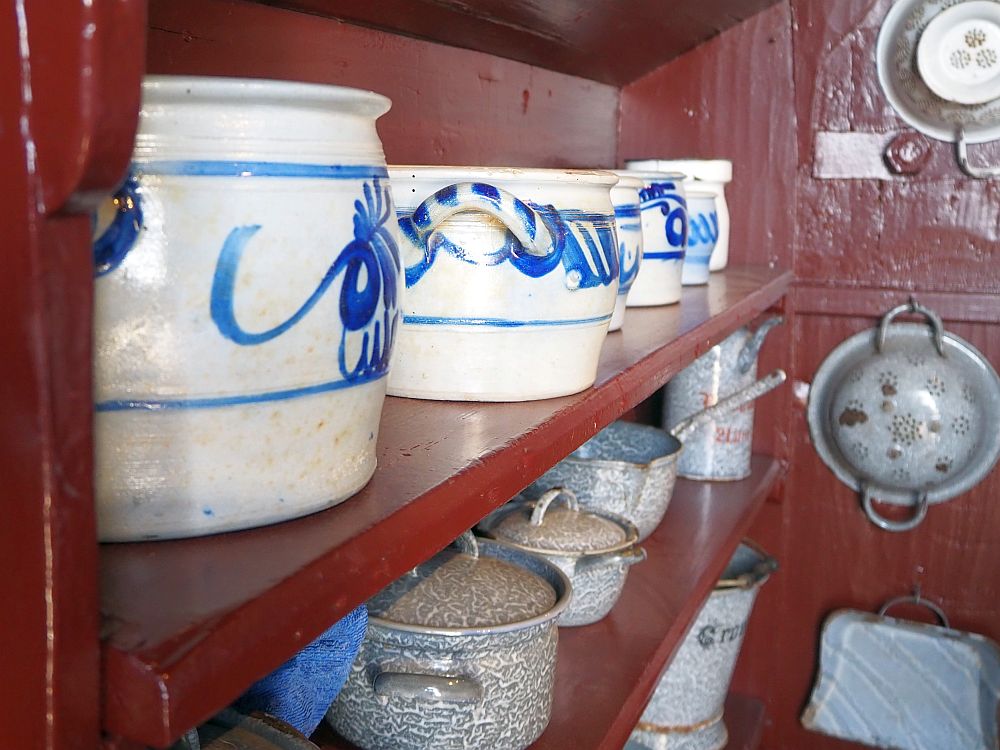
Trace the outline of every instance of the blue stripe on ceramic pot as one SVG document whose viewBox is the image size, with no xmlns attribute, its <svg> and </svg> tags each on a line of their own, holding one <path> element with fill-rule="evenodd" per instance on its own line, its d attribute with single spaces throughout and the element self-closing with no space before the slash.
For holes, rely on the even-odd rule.
<svg viewBox="0 0 1000 750">
<path fill-rule="evenodd" d="M 689 232 L 686 255 L 684 261 L 682 283 L 686 285 L 706 284 L 709 279 L 709 262 L 719 237 L 719 221 L 716 206 L 716 195 L 708 192 L 697 192 L 692 190 L 688 192 Z"/>
</svg>

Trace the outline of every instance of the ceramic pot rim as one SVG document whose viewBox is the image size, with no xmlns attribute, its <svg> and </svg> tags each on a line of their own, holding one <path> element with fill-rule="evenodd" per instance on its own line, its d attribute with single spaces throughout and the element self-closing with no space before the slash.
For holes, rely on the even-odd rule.
<svg viewBox="0 0 1000 750">
<path fill-rule="evenodd" d="M 615 173 L 619 178 L 613 189 L 640 190 L 645 187 L 645 183 L 641 178 L 637 176 L 620 174 L 616 172 Z"/>
<path fill-rule="evenodd" d="M 704 181 L 726 183 L 732 182 L 733 176 L 733 165 L 732 160 L 719 158 L 713 159 L 698 159 L 690 158 L 674 159 L 650 158 L 635 158 L 625 160 L 626 166 L 642 164 L 641 169 L 649 168 L 681 171 L 687 174 L 692 181 Z"/>
<path fill-rule="evenodd" d="M 675 171 L 643 170 L 638 170 L 624 169 L 622 170 L 614 170 L 614 173 L 620 177 L 636 177 L 648 182 L 663 181 L 668 181 L 683 182 L 690 178 L 686 173 Z"/>
<path fill-rule="evenodd" d="M 434 178 L 458 182 L 473 181 L 481 181 L 493 179 L 532 182 L 590 185 L 611 187 L 617 184 L 619 177 L 613 172 L 605 170 L 561 169 L 506 167 L 429 165 L 391 165 L 388 168 L 391 180 L 423 179 Z"/>
<path fill-rule="evenodd" d="M 375 118 L 387 112 L 391 106 L 391 100 L 376 92 L 344 86 L 269 79 L 211 76 L 167 75 L 146 75 L 142 83 L 143 106 L 170 104 L 209 103 L 229 103 L 241 106 L 256 104 L 296 108 L 309 107 L 316 109 L 346 109 L 355 114 Z"/>
<path fill-rule="evenodd" d="M 469 636 L 488 636 L 519 632 L 549 623 L 553 623 L 569 605 L 572 594 L 572 584 L 567 575 L 553 563 L 539 555 L 533 555 L 535 561 L 543 565 L 554 580 L 545 581 L 555 589 L 556 601 L 552 607 L 544 613 L 530 618 L 500 625 L 493 625 L 473 627 L 442 627 L 408 624 L 380 617 L 369 613 L 369 627 L 375 626 L 384 630 L 453 638 Z M 481 552 L 490 545 L 524 551 L 516 545 L 492 539 L 487 540 L 476 538 Z M 518 564 L 507 559 L 512 564 Z"/>
<path fill-rule="evenodd" d="M 486 525 L 481 522 L 478 528 L 498 542 L 537 556 L 566 558 L 571 559 L 593 558 L 618 554 L 627 551 L 638 545 L 638 529 L 631 521 L 619 515 L 591 508 L 581 509 L 581 511 L 595 515 L 618 525 L 625 533 L 625 539 L 616 545 L 588 550 L 558 550 L 526 545 L 506 539 L 496 538 L 493 528 L 505 517 L 516 511 L 533 507 L 535 501 L 515 498 L 500 508 L 493 514 L 487 517 L 488 521 Z"/>
</svg>

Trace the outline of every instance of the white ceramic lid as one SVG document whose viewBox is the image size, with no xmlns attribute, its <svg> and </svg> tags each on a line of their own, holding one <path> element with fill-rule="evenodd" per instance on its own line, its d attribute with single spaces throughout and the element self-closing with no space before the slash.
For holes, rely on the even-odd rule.
<svg viewBox="0 0 1000 750">
<path fill-rule="evenodd" d="M 929 88 L 943 99 L 964 104 L 981 104 L 1000 97 L 1000 3 L 982 0 L 959 4 L 941 12 L 927 26 L 920 38 L 917 50 L 917 63 L 919 72 Z"/>
<path fill-rule="evenodd" d="M 644 159 L 642 160 L 626 160 L 626 167 L 631 170 L 651 170 L 673 172 L 681 172 L 696 180 L 713 181 L 727 183 L 732 181 L 733 173 L 732 161 L 723 159 L 686 159 L 674 160 L 652 159 Z"/>
</svg>

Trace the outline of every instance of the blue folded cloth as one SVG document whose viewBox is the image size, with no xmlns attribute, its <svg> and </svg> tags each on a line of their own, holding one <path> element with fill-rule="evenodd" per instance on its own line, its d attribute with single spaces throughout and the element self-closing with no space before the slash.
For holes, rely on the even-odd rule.
<svg viewBox="0 0 1000 750">
<path fill-rule="evenodd" d="M 260 711 L 280 719 L 308 737 L 313 733 L 343 686 L 363 641 L 367 627 L 368 615 L 365 606 L 361 605 L 338 622 L 276 670 L 252 685 L 233 705 L 239 711 L 245 714 Z"/>
</svg>

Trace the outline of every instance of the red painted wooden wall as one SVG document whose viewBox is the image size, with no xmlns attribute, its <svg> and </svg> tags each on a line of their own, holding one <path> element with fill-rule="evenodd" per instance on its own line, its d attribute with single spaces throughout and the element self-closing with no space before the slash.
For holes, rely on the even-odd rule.
<svg viewBox="0 0 1000 750">
<path fill-rule="evenodd" d="M 767 363 L 787 366 L 791 381 L 808 384 L 822 359 L 843 337 L 872 325 L 877 315 L 913 293 L 943 314 L 947 327 L 974 344 L 1000 367 L 1000 190 L 996 184 L 963 179 L 946 144 L 929 142 L 930 160 L 918 176 L 877 179 L 829 179 L 832 173 L 858 177 L 882 172 L 881 148 L 855 149 L 853 163 L 831 162 L 824 144 L 839 133 L 868 133 L 874 143 L 907 128 L 893 114 L 879 89 L 874 62 L 874 40 L 890 0 L 790 0 L 763 13 L 623 89 L 620 156 L 729 156 L 735 161 L 736 178 L 730 190 L 736 258 L 766 260 L 795 268 L 797 280 L 785 342 L 768 346 Z M 776 448 L 787 452 L 791 467 L 783 503 L 766 505 L 751 533 L 781 560 L 782 570 L 763 591 L 755 612 L 735 687 L 766 698 L 769 722 L 764 745 L 769 750 L 825 750 L 849 745 L 805 731 L 798 722 L 814 678 L 820 624 L 831 610 L 841 607 L 876 609 L 883 601 L 919 586 L 951 615 L 954 625 L 1000 639 L 1000 471 L 960 498 L 934 509 L 916 532 L 895 535 L 878 530 L 865 519 L 853 494 L 824 467 L 809 442 L 802 402 L 788 389 L 761 406 L 759 440 L 771 443 L 766 427 L 776 427 Z M 998 160 L 1000 149 L 980 148 L 980 158 Z"/>
</svg>

